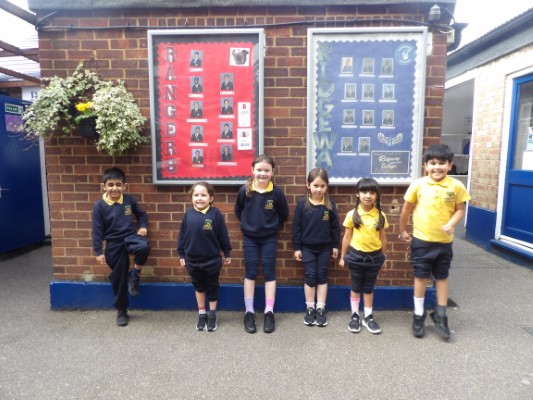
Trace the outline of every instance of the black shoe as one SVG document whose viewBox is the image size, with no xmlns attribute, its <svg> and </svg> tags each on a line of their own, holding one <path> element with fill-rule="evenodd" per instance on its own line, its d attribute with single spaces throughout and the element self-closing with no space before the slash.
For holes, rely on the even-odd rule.
<svg viewBox="0 0 533 400">
<path fill-rule="evenodd" d="M 318 308 L 316 311 L 316 325 L 320 327 L 328 326 L 327 325 L 328 323 L 326 315 L 327 311 L 326 312 L 325 308 Z"/>
<path fill-rule="evenodd" d="M 274 315 L 272 311 L 270 311 L 264 314 L 264 325 L 263 329 L 265 333 L 271 333 L 275 331 L 275 320 Z"/>
<path fill-rule="evenodd" d="M 214 313 L 213 315 L 208 315 L 207 320 L 207 331 L 211 332 L 216 330 L 217 328 L 217 317 Z"/>
<path fill-rule="evenodd" d="M 255 314 L 251 312 L 246 312 L 244 319 L 244 327 L 246 332 L 249 333 L 255 333 L 256 329 Z"/>
<path fill-rule="evenodd" d="M 414 336 L 418 338 L 422 338 L 424 336 L 425 332 L 425 327 L 424 323 L 426 318 L 426 312 L 424 312 L 422 316 L 419 316 L 415 314 L 413 315 L 413 319 L 412 328 Z"/>
<path fill-rule="evenodd" d="M 207 314 L 199 314 L 198 321 L 196 325 L 196 328 L 198 331 L 202 331 L 206 329 L 206 325 L 208 320 Z"/>
<path fill-rule="evenodd" d="M 307 307 L 306 313 L 304 317 L 304 324 L 308 326 L 313 326 L 315 323 L 315 318 L 316 312 L 314 308 L 310 307 L 308 309 Z"/>
<path fill-rule="evenodd" d="M 451 335 L 450 331 L 448 327 L 448 320 L 447 316 L 438 317 L 440 316 L 434 311 L 430 313 L 430 317 L 434 323 L 437 333 L 442 339 L 446 340 L 450 339 Z"/>
<path fill-rule="evenodd" d="M 372 334 L 377 334 L 381 333 L 381 329 L 379 325 L 374 321 L 373 316 L 374 315 L 370 315 L 362 319 L 362 325 L 368 329 Z"/>
<path fill-rule="evenodd" d="M 116 325 L 119 326 L 125 326 L 128 324 L 129 320 L 129 315 L 127 314 L 127 310 L 118 310 L 116 320 Z"/>
<path fill-rule="evenodd" d="M 134 277 L 131 277 L 131 273 L 128 279 L 128 290 L 131 296 L 137 296 L 139 293 L 139 285 L 140 279 L 138 275 Z"/>
<path fill-rule="evenodd" d="M 358 314 L 355 312 L 354 312 L 351 317 L 348 328 L 349 331 L 355 333 L 359 333 L 361 330 L 360 322 L 360 318 Z"/>
</svg>

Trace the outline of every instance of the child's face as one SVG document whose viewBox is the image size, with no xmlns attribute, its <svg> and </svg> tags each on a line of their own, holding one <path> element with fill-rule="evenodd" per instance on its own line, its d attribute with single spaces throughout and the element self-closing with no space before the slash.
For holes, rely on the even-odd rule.
<svg viewBox="0 0 533 400">
<path fill-rule="evenodd" d="M 432 159 L 425 163 L 425 169 L 429 177 L 434 181 L 438 182 L 445 178 L 447 174 L 452 167 L 454 163 L 446 160 Z"/>
<path fill-rule="evenodd" d="M 270 181 L 273 175 L 273 171 L 272 167 L 269 163 L 265 162 L 257 162 L 252 169 L 252 174 L 257 184 L 262 185 L 266 187 Z"/>
<path fill-rule="evenodd" d="M 200 185 L 196 185 L 193 191 L 192 196 L 192 202 L 194 207 L 199 210 L 203 210 L 208 207 L 213 200 L 213 196 L 210 196 L 207 190 L 204 186 Z"/>
<path fill-rule="evenodd" d="M 321 178 L 317 177 L 309 184 L 307 184 L 307 188 L 309 189 L 311 195 L 311 199 L 315 201 L 322 201 L 327 190 L 327 185 L 325 181 Z"/>
<path fill-rule="evenodd" d="M 374 206 L 377 200 L 377 196 L 378 196 L 377 192 L 371 191 L 360 191 L 355 195 L 359 198 L 361 207 L 366 211 L 370 211 Z"/>
<path fill-rule="evenodd" d="M 110 179 L 102 184 L 102 190 L 106 193 L 108 198 L 113 201 L 119 201 L 120 197 L 126 188 L 127 184 L 122 182 L 122 180 L 118 179 Z"/>
</svg>

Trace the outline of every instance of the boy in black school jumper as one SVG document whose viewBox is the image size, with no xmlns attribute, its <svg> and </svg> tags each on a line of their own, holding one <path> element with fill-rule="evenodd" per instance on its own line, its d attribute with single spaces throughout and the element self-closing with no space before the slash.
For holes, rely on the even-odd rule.
<svg viewBox="0 0 533 400">
<path fill-rule="evenodd" d="M 121 169 L 114 167 L 104 171 L 102 182 L 103 195 L 101 199 L 96 202 L 93 208 L 92 239 L 97 262 L 101 265 L 108 265 L 112 271 L 109 276 L 115 297 L 114 306 L 118 311 L 116 321 L 118 326 L 128 325 L 129 317 L 127 313 L 128 301 L 128 285 L 130 294 L 134 296 L 138 294 L 139 277 L 140 269 L 145 263 L 149 254 L 150 248 L 145 237 L 147 233 L 147 216 L 145 211 L 141 209 L 136 200 L 124 193 L 127 185 L 125 173 Z M 129 275 L 129 254 L 134 254 L 135 265 Z M 134 215 L 139 228 L 136 233 L 134 222 Z M 106 243 L 104 253 L 103 246 L 104 239 Z"/>
</svg>

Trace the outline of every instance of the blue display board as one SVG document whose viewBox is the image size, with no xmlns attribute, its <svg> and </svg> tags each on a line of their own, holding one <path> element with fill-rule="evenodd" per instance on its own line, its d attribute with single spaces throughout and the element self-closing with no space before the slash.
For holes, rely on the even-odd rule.
<svg viewBox="0 0 533 400">
<path fill-rule="evenodd" d="M 328 169 L 330 184 L 349 185 L 361 177 L 372 177 L 382 184 L 407 184 L 419 176 L 423 130 L 424 94 L 427 29 L 416 28 L 342 29 L 310 29 L 308 39 L 308 142 L 307 165 L 308 170 L 318 166 Z"/>
</svg>

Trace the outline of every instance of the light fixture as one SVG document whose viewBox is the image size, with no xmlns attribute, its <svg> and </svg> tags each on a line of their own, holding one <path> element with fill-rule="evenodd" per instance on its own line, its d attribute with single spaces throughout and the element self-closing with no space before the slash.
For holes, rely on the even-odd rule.
<svg viewBox="0 0 533 400">
<path fill-rule="evenodd" d="M 441 14 L 441 8 L 436 4 L 430 8 L 428 15 L 428 21 L 431 22 L 436 22 L 440 20 Z"/>
</svg>

